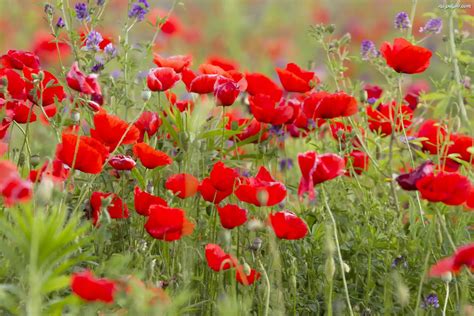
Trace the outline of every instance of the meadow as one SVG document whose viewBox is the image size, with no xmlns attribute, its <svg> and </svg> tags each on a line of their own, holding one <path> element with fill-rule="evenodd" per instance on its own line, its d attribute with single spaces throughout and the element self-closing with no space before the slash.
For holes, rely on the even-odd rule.
<svg viewBox="0 0 474 316">
<path fill-rule="evenodd" d="M 387 0 L 336 1 L 282 0 L 0 0 L 0 241 L 0 315 L 466 315 L 474 315 L 474 147 L 473 42 L 474 10 L 470 1 Z"/>
</svg>

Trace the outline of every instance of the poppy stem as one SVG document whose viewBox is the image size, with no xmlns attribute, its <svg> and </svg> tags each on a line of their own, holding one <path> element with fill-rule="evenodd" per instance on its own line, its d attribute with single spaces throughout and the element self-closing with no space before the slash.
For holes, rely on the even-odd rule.
<svg viewBox="0 0 474 316">
<path fill-rule="evenodd" d="M 271 293 L 271 287 L 269 279 L 266 271 L 263 265 L 260 260 L 259 258 L 258 261 L 261 270 L 264 277 L 267 288 L 267 292 L 265 300 L 265 305 L 264 314 L 262 315 L 268 316 L 269 314 L 270 297 Z"/>
<path fill-rule="evenodd" d="M 446 314 L 447 307 L 449 298 L 450 286 L 449 288 L 449 283 L 447 280 L 446 285 L 446 293 L 445 300 L 443 308 L 442 315 L 445 316 Z"/>
</svg>

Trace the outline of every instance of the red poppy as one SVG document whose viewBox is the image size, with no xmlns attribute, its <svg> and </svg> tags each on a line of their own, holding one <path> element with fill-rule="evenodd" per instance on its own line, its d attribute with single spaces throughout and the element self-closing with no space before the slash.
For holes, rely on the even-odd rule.
<svg viewBox="0 0 474 316">
<path fill-rule="evenodd" d="M 367 171 L 369 167 L 369 157 L 365 152 L 357 150 L 353 150 L 353 151 L 348 154 L 350 155 L 345 156 L 345 165 L 350 165 L 353 169 L 355 174 L 360 175 L 363 173 L 361 172 Z M 349 176 L 352 174 L 348 171 L 346 171 L 345 175 Z"/>
<path fill-rule="evenodd" d="M 110 193 L 100 192 L 96 191 L 91 194 L 90 202 L 92 213 L 93 224 L 97 225 L 99 221 L 100 214 L 102 210 L 102 203 L 104 199 L 111 197 L 110 203 L 107 207 L 107 211 L 111 218 L 116 219 L 128 218 L 129 216 L 128 207 L 122 200 L 119 196 L 114 193 Z"/>
<path fill-rule="evenodd" d="M 156 68 L 151 68 L 147 76 L 147 84 L 148 88 L 152 91 L 165 91 L 170 89 L 181 79 L 180 75 L 176 73 L 174 69 L 170 67 L 160 67 Z"/>
<path fill-rule="evenodd" d="M 351 116 L 357 113 L 357 102 L 355 98 L 343 92 L 338 92 L 333 94 L 323 91 L 313 93 L 304 100 L 303 106 L 303 110 L 308 117 L 315 120 L 319 118 L 327 119 L 331 118 Z"/>
<path fill-rule="evenodd" d="M 60 58 L 65 61 L 69 57 L 71 52 L 71 48 L 67 42 L 65 37 L 60 38 L 59 42 L 52 34 L 42 31 L 34 35 L 34 40 L 32 46 L 32 51 L 38 56 L 42 63 L 54 65 L 58 65 Z"/>
<path fill-rule="evenodd" d="M 73 134 L 63 133 L 62 138 L 62 143 L 57 145 L 56 154 L 56 158 L 60 160 L 65 164 L 72 168 L 79 170 L 86 173 L 97 174 L 101 172 L 104 164 L 109 152 L 101 142 L 93 138 L 85 136 L 80 136 Z M 77 145 L 78 140 L 79 140 L 79 144 Z"/>
<path fill-rule="evenodd" d="M 150 235 L 154 238 L 167 241 L 172 241 L 177 240 L 184 236 L 190 235 L 194 231 L 194 226 L 185 216 L 184 210 L 177 208 L 171 208 L 166 206 L 154 204 L 149 207 L 150 213 L 147 221 L 145 225 L 145 228 Z"/>
<path fill-rule="evenodd" d="M 188 55 L 178 55 L 166 57 L 163 57 L 158 54 L 154 54 L 153 62 L 159 67 L 168 67 L 173 68 L 175 72 L 179 73 L 184 69 L 182 68 L 188 67 L 191 65 L 192 61 L 192 56 Z"/>
<path fill-rule="evenodd" d="M 145 143 L 138 143 L 134 145 L 133 150 L 134 154 L 138 157 L 141 162 L 143 166 L 149 169 L 153 169 L 162 166 L 168 165 L 173 162 L 172 158 L 165 153 L 161 151 L 157 150 Z"/>
<path fill-rule="evenodd" d="M 11 206 L 15 204 L 25 202 L 31 199 L 32 193 L 32 183 L 29 181 L 23 180 L 18 172 L 16 165 L 15 165 L 9 161 L 4 160 L 0 162 L 0 194 L 3 198 L 4 202 L 6 206 Z"/>
<path fill-rule="evenodd" d="M 474 164 L 474 138 L 467 135 L 457 134 L 452 134 L 450 138 L 452 143 L 448 148 L 448 154 L 458 154 L 458 158 L 467 162 Z"/>
<path fill-rule="evenodd" d="M 71 289 L 73 293 L 81 298 L 86 301 L 93 302 L 98 302 L 111 303 L 114 301 L 114 297 L 117 291 L 117 286 L 115 282 L 107 279 L 101 278 L 95 278 L 90 271 L 84 271 L 77 273 L 73 274 L 71 281 Z"/>
<path fill-rule="evenodd" d="M 274 179 L 266 168 L 262 166 L 255 177 L 243 178 L 241 183 L 235 191 L 235 195 L 242 201 L 258 206 L 272 206 L 278 204 L 285 198 L 287 193 L 284 184 L 275 180 Z"/>
<path fill-rule="evenodd" d="M 133 144 L 138 140 L 140 133 L 138 129 L 132 124 L 130 124 L 122 120 L 117 116 L 111 115 L 104 111 L 100 111 L 94 115 L 94 125 L 95 129 L 91 129 L 90 132 L 92 137 L 102 142 L 105 146 L 109 147 L 110 151 L 114 151 L 117 146 L 124 144 Z"/>
<path fill-rule="evenodd" d="M 424 151 L 427 151 L 432 154 L 438 154 L 441 148 L 440 147 L 444 143 L 447 132 L 447 130 L 445 126 L 433 120 L 426 120 L 420 128 L 416 137 L 424 139 L 421 142 Z"/>
<path fill-rule="evenodd" d="M 234 138 L 240 141 L 243 141 L 249 138 L 253 137 L 258 136 L 253 142 L 255 143 L 259 142 L 259 137 L 261 142 L 267 139 L 269 135 L 268 133 L 268 129 L 265 124 L 259 122 L 254 118 L 250 119 L 244 118 L 240 118 L 242 119 L 232 120 L 232 119 L 227 122 L 226 127 L 227 130 L 233 130 L 235 125 L 235 129 L 242 127 L 245 127 L 242 132 L 236 135 L 231 137 L 232 141 Z"/>
<path fill-rule="evenodd" d="M 242 266 L 238 266 L 236 270 L 236 281 L 241 284 L 246 286 L 251 285 L 261 277 L 261 274 L 255 270 L 251 268 L 249 274 L 246 274 L 243 267 Z"/>
<path fill-rule="evenodd" d="M 9 128 L 12 122 L 12 119 L 9 117 L 4 117 L 0 124 L 0 140 L 3 140 L 7 134 Z"/>
<path fill-rule="evenodd" d="M 389 42 L 384 42 L 379 50 L 389 66 L 397 72 L 401 73 L 414 74 L 424 72 L 429 66 L 432 53 L 429 49 L 414 45 L 402 38 L 397 38 L 394 40 L 393 47 Z"/>
<path fill-rule="evenodd" d="M 120 154 L 114 156 L 109 159 L 109 165 L 116 170 L 130 170 L 134 168 L 136 164 L 132 157 Z"/>
<path fill-rule="evenodd" d="M 212 56 L 207 59 L 206 63 L 209 64 L 217 66 L 221 68 L 225 71 L 237 70 L 239 67 L 238 63 L 236 61 L 226 58 L 219 56 Z"/>
<path fill-rule="evenodd" d="M 217 272 L 227 270 L 236 265 L 236 259 L 231 256 L 224 251 L 219 245 L 215 244 L 207 244 L 205 248 L 205 254 L 208 266 L 213 270 Z"/>
<path fill-rule="evenodd" d="M 62 161 L 56 159 L 51 162 L 48 160 L 44 163 L 42 167 L 36 170 L 35 169 L 31 170 L 28 177 L 31 182 L 39 182 L 46 176 L 50 178 L 56 182 L 62 182 L 66 180 L 69 174 L 69 169 L 64 165 Z"/>
<path fill-rule="evenodd" d="M 16 69 L 21 70 L 25 67 L 36 69 L 40 69 L 40 64 L 39 57 L 33 53 L 25 51 L 17 50 L 8 50 L 8 52 L 0 57 L 0 65 L 6 68 L 12 68 Z"/>
<path fill-rule="evenodd" d="M 345 173 L 345 163 L 344 159 L 337 155 L 332 153 L 328 153 L 320 155 L 313 151 L 309 151 L 302 154 L 298 154 L 298 162 L 302 175 L 298 190 L 298 195 L 301 196 L 308 192 L 310 201 L 315 197 L 313 186 L 317 184 L 333 179 Z"/>
<path fill-rule="evenodd" d="M 256 120 L 263 123 L 269 123 L 273 125 L 281 125 L 289 121 L 293 116 L 294 112 L 293 107 L 290 106 L 284 101 L 277 105 L 275 101 L 268 95 L 259 94 L 259 95 L 249 97 L 250 106 L 250 110 L 255 117 Z"/>
<path fill-rule="evenodd" d="M 14 121 L 20 124 L 24 124 L 30 122 L 36 122 L 37 117 L 33 110 L 33 105 L 27 101 L 23 101 L 13 100 L 15 101 L 10 101 L 6 103 L 6 114 Z"/>
<path fill-rule="evenodd" d="M 460 247 L 456 250 L 453 256 L 449 257 L 439 260 L 436 264 L 432 266 L 429 272 L 429 276 L 434 277 L 441 277 L 448 273 L 458 274 L 464 266 L 472 272 L 474 272 L 474 243 L 473 243 Z"/>
<path fill-rule="evenodd" d="M 134 190 L 134 203 L 135 211 L 139 214 L 144 216 L 148 216 L 150 212 L 150 207 L 153 205 L 157 205 L 168 206 L 167 202 L 160 197 L 156 196 L 141 190 L 137 185 Z"/>
<path fill-rule="evenodd" d="M 66 95 L 63 88 L 60 84 L 57 78 L 49 72 L 44 70 L 40 70 L 43 74 L 43 80 L 38 84 L 33 84 L 33 75 L 38 75 L 40 71 L 39 69 L 34 70 L 26 67 L 23 69 L 23 73 L 26 79 L 25 86 L 28 98 L 34 103 L 39 105 L 46 106 L 54 103 L 55 101 L 60 102 L 66 97 Z M 33 95 L 33 88 L 34 90 L 36 85 L 36 95 Z"/>
<path fill-rule="evenodd" d="M 198 190 L 199 182 L 197 178 L 190 174 L 182 173 L 180 174 L 176 174 L 169 177 L 168 178 L 165 184 L 166 189 L 170 190 L 177 196 L 182 199 L 194 196 Z"/>
<path fill-rule="evenodd" d="M 466 207 L 471 210 L 474 210 L 474 185 L 471 185 L 471 189 L 468 197 L 466 201 Z"/>
<path fill-rule="evenodd" d="M 25 82 L 22 78 L 17 72 L 12 69 L 6 68 L 2 68 L 4 69 L 0 69 L 0 98 L 7 98 L 3 92 L 4 90 L 3 86 L 6 82 L 6 91 L 11 98 L 15 99 L 19 99 L 23 100 L 26 96 L 25 91 Z"/>
<path fill-rule="evenodd" d="M 395 131 L 399 132 L 401 130 L 405 129 L 411 125 L 411 121 L 413 117 L 413 111 L 409 107 L 405 105 L 397 106 L 395 102 L 388 104 L 380 104 L 375 110 L 369 105 L 366 110 L 368 117 L 369 129 L 374 132 L 380 132 L 382 136 L 387 136 L 392 134 L 392 124 L 396 125 L 395 126 Z"/>
<path fill-rule="evenodd" d="M 272 227 L 277 237 L 280 239 L 294 240 L 304 238 L 308 232 L 308 228 L 306 224 L 302 219 L 297 216 L 292 212 L 286 210 L 273 213 L 269 213 L 269 219 Z"/>
<path fill-rule="evenodd" d="M 182 29 L 181 21 L 173 14 L 167 11 L 156 8 L 151 10 L 148 16 L 148 19 L 152 25 L 159 25 L 162 32 L 167 35 L 172 36 L 170 35 L 178 34 Z"/>
<path fill-rule="evenodd" d="M 371 99 L 373 98 L 377 99 L 380 98 L 383 92 L 383 89 L 376 85 L 365 84 L 364 89 L 366 91 L 367 95 L 367 99 Z"/>
<path fill-rule="evenodd" d="M 223 207 L 217 207 L 220 219 L 221 224 L 224 228 L 228 229 L 232 229 L 239 226 L 243 225 L 247 220 L 247 210 L 241 208 L 237 205 L 233 204 L 228 204 Z"/>
<path fill-rule="evenodd" d="M 198 190 L 204 200 L 215 204 L 219 204 L 221 201 L 227 197 L 232 194 L 232 190 L 222 191 L 218 190 L 214 187 L 210 178 L 204 178 L 200 184 L 198 188 Z"/>
<path fill-rule="evenodd" d="M 241 91 L 245 90 L 246 86 L 246 82 L 244 78 L 240 82 L 236 82 L 232 79 L 227 78 L 222 76 L 219 76 L 215 83 L 214 90 L 214 95 L 217 101 L 217 105 L 228 106 L 233 104 L 239 95 Z"/>
<path fill-rule="evenodd" d="M 276 71 L 279 77 L 281 83 L 284 88 L 287 92 L 295 92 L 304 93 L 310 91 L 314 85 L 320 82 L 317 76 L 316 77 L 314 72 L 302 70 L 299 66 L 293 63 L 287 64 L 285 69 L 280 68 L 276 68 Z"/>
<path fill-rule="evenodd" d="M 95 96 L 94 100 L 103 100 L 102 95 L 101 89 L 99 83 L 97 79 L 97 74 L 91 74 L 86 76 L 85 74 L 80 71 L 77 61 L 71 67 L 70 71 L 67 73 L 66 80 L 70 88 L 79 92 L 89 95 Z"/>
<path fill-rule="evenodd" d="M 189 85 L 189 91 L 192 92 L 199 94 L 204 94 L 213 93 L 216 82 L 219 77 L 219 75 L 215 74 L 203 74 L 195 76 L 192 80 Z"/>
<path fill-rule="evenodd" d="M 447 205 L 460 205 L 466 202 L 470 192 L 471 186 L 469 179 L 457 173 L 441 172 L 437 174 L 428 174 L 416 182 L 416 186 L 420 193 L 422 198 L 432 202 L 441 202 Z"/>
<path fill-rule="evenodd" d="M 248 84 L 247 88 L 247 92 L 252 96 L 256 95 L 261 94 L 269 95 L 273 100 L 278 101 L 281 99 L 283 92 L 281 88 L 272 80 L 268 77 L 262 74 L 258 73 L 246 73 L 245 77 Z"/>
<path fill-rule="evenodd" d="M 137 120 L 134 124 L 138 129 L 140 133 L 138 141 L 143 142 L 145 132 L 149 138 L 156 134 L 158 130 L 162 123 L 158 113 L 149 111 L 144 111 Z"/>
<path fill-rule="evenodd" d="M 344 143 L 349 140 L 350 140 L 353 146 L 356 147 L 360 147 L 361 143 L 358 136 L 356 136 L 351 125 L 345 125 L 344 123 L 335 121 L 337 122 L 331 122 L 329 126 L 331 133 L 332 137 L 342 143 Z M 359 128 L 359 131 L 362 136 L 363 137 L 365 133 L 365 129 Z"/>
<path fill-rule="evenodd" d="M 434 169 L 434 165 L 432 161 L 427 161 L 418 166 L 415 170 L 399 175 L 396 179 L 397 183 L 405 190 L 409 191 L 413 191 L 417 190 L 417 182 L 424 177 L 433 173 Z"/>
<path fill-rule="evenodd" d="M 219 203 L 233 192 L 236 181 L 239 176 L 237 172 L 233 169 L 225 166 L 222 162 L 217 162 L 213 167 L 208 178 L 203 179 L 201 183 L 198 188 L 199 191 L 204 200 L 217 204 Z"/>
</svg>

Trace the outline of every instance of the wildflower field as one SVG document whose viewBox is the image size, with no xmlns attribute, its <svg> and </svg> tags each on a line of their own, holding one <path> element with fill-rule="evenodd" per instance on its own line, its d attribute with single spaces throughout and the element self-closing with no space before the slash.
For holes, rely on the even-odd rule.
<svg viewBox="0 0 474 316">
<path fill-rule="evenodd" d="M 473 54 L 474 5 L 471 1 L 367 0 L 0 0 L 0 315 L 449 315 L 474 315 L 474 135 Z"/>
</svg>

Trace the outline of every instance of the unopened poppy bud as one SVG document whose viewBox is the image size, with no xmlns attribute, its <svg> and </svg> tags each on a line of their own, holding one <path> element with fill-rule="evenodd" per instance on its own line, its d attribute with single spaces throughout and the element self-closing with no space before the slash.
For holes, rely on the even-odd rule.
<svg viewBox="0 0 474 316">
<path fill-rule="evenodd" d="M 251 272 L 251 267 L 245 262 L 243 265 L 243 272 L 246 274 L 244 275 L 249 275 Z"/>
<path fill-rule="evenodd" d="M 256 219 L 251 219 L 253 220 L 249 220 L 247 226 L 250 231 L 256 231 L 262 229 L 264 226 L 262 222 L 260 220 Z"/>
<path fill-rule="evenodd" d="M 80 112 L 76 111 L 72 111 L 71 115 L 71 119 L 74 123 L 78 123 L 79 122 L 81 117 Z"/>
<path fill-rule="evenodd" d="M 261 239 L 257 237 L 257 238 L 254 239 L 251 246 L 250 245 L 250 250 L 254 251 L 254 252 L 259 250 L 261 248 L 262 244 L 262 239 Z"/>
<path fill-rule="evenodd" d="M 40 156 L 36 154 L 35 154 L 30 157 L 30 163 L 32 167 L 36 167 L 40 162 Z"/>
<path fill-rule="evenodd" d="M 51 199 L 52 193 L 53 193 L 54 183 L 52 179 L 48 176 L 44 177 L 43 177 L 36 191 L 36 193 L 37 199 L 39 204 L 44 205 L 48 203 Z"/>
<path fill-rule="evenodd" d="M 333 257 L 328 257 L 325 264 L 325 276 L 327 281 L 328 281 L 332 280 L 335 272 L 335 263 Z"/>
<path fill-rule="evenodd" d="M 47 2 L 44 6 L 44 13 L 45 11 L 46 15 L 51 16 L 54 14 L 54 9 L 52 5 L 48 3 Z"/>
<path fill-rule="evenodd" d="M 447 283 L 451 282 L 452 280 L 452 273 L 450 272 L 446 272 L 448 273 L 443 274 L 441 278 L 441 279 Z"/>
<path fill-rule="evenodd" d="M 329 24 L 331 25 L 326 26 L 325 31 L 330 34 L 332 34 L 335 30 L 335 25 L 333 24 Z"/>
<path fill-rule="evenodd" d="M 141 94 L 141 96 L 142 100 L 146 102 L 147 101 L 151 98 L 151 91 L 149 90 L 143 90 Z"/>
</svg>

